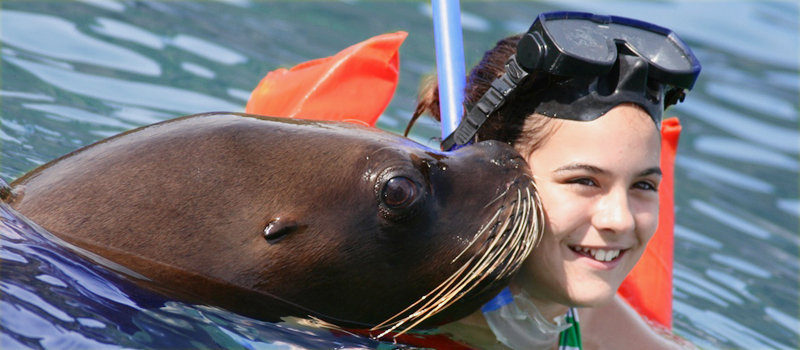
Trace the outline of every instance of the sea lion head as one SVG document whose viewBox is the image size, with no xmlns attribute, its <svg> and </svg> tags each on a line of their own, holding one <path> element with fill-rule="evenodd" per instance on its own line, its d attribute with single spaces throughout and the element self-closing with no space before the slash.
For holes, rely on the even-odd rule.
<svg viewBox="0 0 800 350">
<path fill-rule="evenodd" d="M 10 204 L 60 237 L 151 278 L 149 285 L 261 319 L 308 315 L 342 326 L 399 329 L 444 323 L 466 316 L 502 289 L 536 243 L 542 227 L 542 214 L 527 164 L 510 146 L 490 140 L 450 152 L 436 151 L 405 138 L 382 131 L 349 124 L 300 121 L 235 114 L 209 114 L 186 117 L 132 131 L 69 154 L 13 182 L 12 187 L 25 187 L 25 192 Z"/>
</svg>

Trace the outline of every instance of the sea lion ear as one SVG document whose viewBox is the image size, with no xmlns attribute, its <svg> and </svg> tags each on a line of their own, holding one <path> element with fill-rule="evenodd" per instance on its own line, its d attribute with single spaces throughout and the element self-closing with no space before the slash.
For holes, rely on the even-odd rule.
<svg viewBox="0 0 800 350">
<path fill-rule="evenodd" d="M 286 218 L 279 217 L 268 222 L 264 231 L 264 237 L 269 244 L 275 244 L 277 243 L 288 235 L 298 230 L 298 224 L 294 220 Z"/>
</svg>

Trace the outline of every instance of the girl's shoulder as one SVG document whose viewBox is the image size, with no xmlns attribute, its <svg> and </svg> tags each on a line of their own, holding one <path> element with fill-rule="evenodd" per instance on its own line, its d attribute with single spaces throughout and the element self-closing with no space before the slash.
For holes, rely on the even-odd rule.
<svg viewBox="0 0 800 350">
<path fill-rule="evenodd" d="M 633 308 L 617 295 L 612 301 L 602 306 L 577 309 L 580 317 L 580 327 L 584 349 L 632 349 L 636 348 L 647 349 L 697 349 L 691 343 L 675 335 L 669 330 L 647 321 L 640 316 Z"/>
</svg>

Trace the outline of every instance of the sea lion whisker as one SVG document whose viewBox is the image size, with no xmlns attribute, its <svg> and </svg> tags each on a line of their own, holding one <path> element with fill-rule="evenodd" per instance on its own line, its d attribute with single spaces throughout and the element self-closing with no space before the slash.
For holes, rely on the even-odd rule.
<svg viewBox="0 0 800 350">
<path fill-rule="evenodd" d="M 442 309 L 441 304 L 445 301 L 452 298 L 452 293 L 449 289 L 445 291 L 435 298 L 431 298 L 429 302 L 413 313 L 400 320 L 390 323 L 391 327 L 387 329 L 377 337 L 382 337 L 398 328 L 404 324 L 411 322 L 413 322 L 412 325 L 395 334 L 395 338 L 411 329 L 421 322 L 427 319 Z"/>
<path fill-rule="evenodd" d="M 538 222 L 533 222 L 530 229 L 529 226 L 531 217 L 530 213 L 535 208 L 535 204 L 530 195 L 530 190 L 526 188 L 526 196 L 519 201 L 522 205 L 516 207 L 517 211 L 522 213 L 517 215 L 518 223 L 509 234 L 510 241 L 509 245 L 512 249 L 511 253 L 505 260 L 505 266 L 498 275 L 500 279 L 513 271 L 522 263 L 529 253 L 533 246 L 533 242 L 540 236 L 537 226 Z M 522 197 L 521 191 L 517 196 Z M 499 264 L 504 261 L 498 261 Z M 491 267 L 496 269 L 496 266 Z"/>
<path fill-rule="evenodd" d="M 450 263 L 454 263 L 485 234 L 490 227 L 495 226 L 493 237 L 476 260 L 474 256 L 466 262 L 450 277 L 416 302 L 382 323 L 372 328 L 374 330 L 389 326 L 378 338 L 407 325 L 393 336 L 396 337 L 407 332 L 437 313 L 453 304 L 486 279 L 491 271 L 498 271 L 495 278 L 500 279 L 515 271 L 526 257 L 540 236 L 538 221 L 532 220 L 534 212 L 538 218 L 542 218 L 538 200 L 531 193 L 530 187 L 525 187 L 524 196 L 522 190 L 517 188 L 517 198 L 513 202 L 513 207 L 506 210 L 502 207 L 498 209 L 490 220 L 478 230 L 466 248 L 461 251 Z M 497 219 L 505 211 L 509 216 L 500 221 L 501 225 L 497 226 Z M 413 313 L 406 315 L 409 311 L 418 308 Z M 492 286 L 488 284 L 482 291 Z M 503 193 L 507 195 L 508 189 Z M 536 194 L 535 187 L 533 193 Z"/>
<path fill-rule="evenodd" d="M 454 281 L 468 266 L 463 266 L 455 273 L 427 294 L 421 297 L 415 302 L 393 316 L 370 329 L 373 330 L 377 330 L 390 325 L 395 326 L 405 321 L 409 316 L 396 321 L 394 321 L 421 303 L 427 300 L 428 304 L 422 305 L 423 308 L 430 303 L 431 299 L 436 299 L 428 297 L 436 296 L 436 293 L 440 293 L 440 289 L 446 289 L 448 284 L 452 284 L 453 279 Z M 392 330 L 397 327 L 391 327 L 388 331 Z"/>
<path fill-rule="evenodd" d="M 519 254 L 519 256 L 509 257 L 510 262 L 506 269 L 514 270 L 517 265 L 521 264 L 533 248 L 540 240 L 542 233 L 543 213 L 541 209 L 541 204 L 538 200 L 538 197 L 532 197 L 530 188 L 526 188 L 526 199 L 523 201 L 528 204 L 523 206 L 522 221 L 525 225 L 519 228 L 521 232 L 526 232 L 529 234 L 519 235 L 511 235 L 520 238 L 523 242 L 520 244 L 514 243 L 521 248 L 511 254 Z M 535 221 L 531 212 L 534 212 L 536 220 Z M 529 229 L 528 225 L 532 226 Z M 534 194 L 536 193 L 534 187 Z"/>
<path fill-rule="evenodd" d="M 510 189 L 510 187 L 507 187 L 504 191 L 497 196 L 486 204 L 485 206 L 484 204 L 484 208 L 486 208 L 492 205 L 499 200 L 503 198 L 505 198 L 506 195 Z"/>
<path fill-rule="evenodd" d="M 462 283 L 462 285 L 472 282 L 476 285 L 487 275 L 483 272 L 487 271 L 486 266 L 489 266 L 493 260 L 496 260 L 496 256 L 502 253 L 502 249 L 495 249 L 498 245 L 498 241 L 502 240 L 503 238 L 501 234 L 495 234 L 494 238 L 489 243 L 484 252 L 476 263 L 474 267 L 470 270 L 471 276 Z M 496 231 L 503 232 L 507 229 L 509 224 L 507 220 L 505 220 L 502 226 Z M 475 276 L 481 276 L 481 278 L 476 280 Z"/>
<path fill-rule="evenodd" d="M 493 260 L 496 260 L 488 271 L 495 269 L 497 265 L 499 265 L 502 260 L 496 259 L 500 254 L 505 252 L 508 247 L 512 247 L 512 255 L 518 250 L 514 244 L 518 239 L 516 232 L 520 232 L 520 221 L 517 219 L 508 233 L 504 232 L 508 229 L 508 224 L 511 220 L 511 217 L 515 215 L 514 212 L 519 212 L 522 205 L 521 196 L 520 192 L 518 190 L 518 194 L 514 209 L 505 220 L 505 224 L 500 231 L 502 236 L 505 236 L 505 242 L 500 244 L 491 255 Z M 505 275 L 505 272 L 501 272 L 501 276 Z M 508 242 L 510 238 L 511 242 Z"/>
<path fill-rule="evenodd" d="M 473 261 L 475 256 L 468 261 L 454 274 L 433 290 L 405 309 L 389 319 L 374 327 L 373 330 L 381 328 L 391 324 L 395 326 L 380 335 L 381 337 L 406 321 L 407 319 L 398 320 L 393 323 L 392 321 L 414 307 L 425 299 L 429 302 L 422 306 L 418 312 L 429 307 L 438 300 L 443 300 L 452 299 L 452 295 L 447 295 L 442 299 L 442 293 L 448 293 L 453 294 L 463 289 L 463 286 L 474 280 L 474 277 L 469 277 L 448 291 L 447 289 L 458 276 L 462 274 Z M 502 206 L 495 213 L 491 219 L 485 225 L 480 228 L 466 248 L 461 251 L 456 258 L 451 261 L 452 264 L 459 259 L 483 234 L 490 227 L 494 224 L 499 216 L 504 211 Z M 468 274 L 474 275 L 476 270 L 481 271 L 482 262 L 488 256 L 484 253 L 478 263 L 470 269 Z M 496 235 L 486 251 L 492 251 L 492 245 L 500 239 L 500 235 Z M 506 230 L 508 221 L 504 219 L 504 225 L 497 231 L 502 232 Z M 415 313 L 406 318 L 413 317 L 416 313 Z M 427 298 L 433 294 L 434 298 Z M 436 290 L 440 290 L 438 294 Z M 506 195 L 508 190 L 505 191 Z M 436 312 L 432 312 L 431 315 Z"/>
<path fill-rule="evenodd" d="M 470 269 L 470 276 L 443 299 L 444 303 L 439 304 L 431 310 L 427 310 L 426 315 L 422 317 L 403 331 L 404 333 L 440 310 L 451 305 L 475 286 L 480 284 L 488 275 L 485 271 L 492 271 L 503 265 L 503 270 L 499 273 L 500 278 L 504 277 L 518 266 L 527 256 L 535 241 L 540 237 L 539 222 L 531 222 L 532 217 L 531 211 L 542 212 L 538 208 L 538 203 L 531 195 L 530 189 L 526 188 L 525 198 L 519 190 L 514 211 L 510 214 L 508 219 L 504 220 L 504 225 L 498 231 L 504 233 L 508 228 L 508 221 L 513 215 L 515 223 L 507 234 L 502 234 L 505 238 L 504 242 L 498 245 L 497 241 L 501 239 L 499 234 L 492 242 L 483 257 L 474 268 Z M 500 259 L 507 247 L 511 247 L 511 256 L 504 259 Z M 543 219 L 542 215 L 537 215 L 538 218 Z M 528 230 L 530 225 L 532 230 Z"/>
<path fill-rule="evenodd" d="M 502 253 L 510 246 L 512 249 L 512 254 L 517 250 L 514 244 L 517 237 L 516 233 L 519 232 L 519 228 L 521 224 L 519 219 L 519 215 L 517 214 L 522 206 L 521 193 L 518 189 L 517 194 L 517 199 L 516 204 L 513 211 L 509 215 L 506 221 L 512 221 L 512 217 L 514 217 L 514 221 L 513 225 L 507 234 L 504 229 L 503 234 L 506 238 L 506 242 L 499 247 L 498 253 Z M 505 273 L 501 272 L 501 277 Z"/>
<path fill-rule="evenodd" d="M 398 333 L 398 335 L 406 332 L 433 315 L 442 310 L 450 306 L 466 294 L 470 290 L 480 283 L 483 279 L 487 278 L 486 274 L 479 273 L 485 264 L 478 263 L 478 266 L 474 266 L 470 269 L 469 276 L 451 289 L 444 297 L 437 299 L 439 302 L 432 306 L 430 309 L 426 310 L 422 317 L 420 317 L 412 324 L 402 331 Z M 483 255 L 482 259 L 486 257 Z"/>
<path fill-rule="evenodd" d="M 503 221 L 503 225 L 497 230 L 495 236 L 486 248 L 480 259 L 470 261 L 475 263 L 469 270 L 465 279 L 450 288 L 445 288 L 416 312 L 406 319 L 396 324 L 394 329 L 420 315 L 416 320 L 396 335 L 402 334 L 412 329 L 417 325 L 441 310 L 447 308 L 480 283 L 489 275 L 485 272 L 496 270 L 499 266 L 503 267 L 498 276 L 503 277 L 515 270 L 524 260 L 534 245 L 541 236 L 539 229 L 540 220 L 531 222 L 532 217 L 531 213 L 535 211 L 539 219 L 543 221 L 543 217 L 539 201 L 531 195 L 530 188 L 526 188 L 524 197 L 519 189 L 513 210 L 509 211 L 509 217 Z M 502 260 L 504 253 L 509 246 L 511 250 L 511 255 Z M 502 210 L 498 210 L 490 223 L 495 220 Z M 487 225 L 479 231 L 479 235 L 489 226 Z M 514 221 L 513 226 L 509 229 L 510 221 Z"/>
<path fill-rule="evenodd" d="M 488 220 L 486 224 L 481 227 L 467 246 L 450 262 L 455 263 L 462 255 L 470 249 L 474 244 L 483 234 L 487 230 L 494 224 L 497 218 L 502 213 L 502 207 L 496 211 L 492 218 Z"/>
<path fill-rule="evenodd" d="M 509 263 L 504 268 L 500 275 L 504 276 L 517 265 L 518 260 L 524 259 L 528 254 L 520 254 L 525 252 L 525 241 L 527 241 L 529 231 L 527 231 L 528 207 L 526 198 L 522 198 L 522 192 L 518 189 L 518 203 L 520 204 L 514 209 L 517 213 L 516 217 L 517 219 L 515 225 L 509 234 L 509 238 L 513 241 L 509 245 L 514 248 L 507 259 Z"/>
<path fill-rule="evenodd" d="M 526 200 L 527 204 L 525 208 L 525 216 L 526 232 L 531 233 L 526 236 L 525 251 L 530 252 L 541 239 L 543 231 L 544 217 L 540 202 L 538 196 L 534 197 L 531 193 L 531 188 L 534 188 L 534 195 L 536 195 L 535 187 L 534 187 L 532 182 L 530 187 L 526 187 Z M 529 224 L 530 229 L 526 228 Z"/>
<path fill-rule="evenodd" d="M 510 237 L 506 237 L 504 241 L 496 247 L 496 249 L 488 255 L 489 258 L 483 266 L 480 266 L 480 270 L 475 272 L 484 276 L 488 276 L 490 271 L 497 271 L 502 266 L 502 270 L 495 274 L 495 279 L 501 279 L 506 276 L 508 267 L 509 266 L 508 259 L 503 259 L 503 256 L 507 253 L 509 246 L 513 254 L 518 248 L 513 245 L 513 241 Z M 485 286 L 484 289 L 491 287 L 489 286 Z"/>
<path fill-rule="evenodd" d="M 438 296 L 442 294 L 442 291 L 446 291 L 449 286 L 462 275 L 469 265 L 476 257 L 472 257 L 453 274 L 428 293 L 415 302 L 385 321 L 373 327 L 371 330 L 376 330 L 391 325 L 393 326 L 379 336 L 381 337 L 395 329 L 415 314 L 414 313 L 402 319 L 395 321 L 393 321 L 409 311 L 421 303 L 427 300 L 427 303 L 423 305 L 420 309 L 425 308 L 437 299 Z"/>
<path fill-rule="evenodd" d="M 500 234 L 496 234 L 485 250 L 484 254 L 481 254 L 479 259 L 469 270 L 468 277 L 462 280 L 450 289 L 447 294 L 440 298 L 434 298 L 422 308 L 429 307 L 431 308 L 425 311 L 424 316 L 420 318 L 406 329 L 399 333 L 399 335 L 411 329 L 418 324 L 433 315 L 440 310 L 452 304 L 466 294 L 465 290 L 470 290 L 480 283 L 487 275 L 481 272 L 486 271 L 485 267 L 490 264 L 494 257 L 500 254 L 501 250 L 493 249 L 502 238 Z M 508 220 L 504 220 L 503 226 L 496 231 L 503 232 L 508 228 Z M 394 326 L 395 328 L 403 322 Z M 470 262 L 475 261 L 472 258 Z M 421 308 L 418 312 L 423 311 Z"/>
</svg>

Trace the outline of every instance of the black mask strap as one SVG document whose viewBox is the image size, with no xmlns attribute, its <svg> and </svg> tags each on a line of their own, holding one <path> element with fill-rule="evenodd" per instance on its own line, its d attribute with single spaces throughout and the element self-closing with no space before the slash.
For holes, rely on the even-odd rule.
<svg viewBox="0 0 800 350">
<path fill-rule="evenodd" d="M 499 109 L 504 103 L 509 94 L 513 92 L 528 75 L 526 71 L 520 67 L 514 54 L 509 59 L 505 66 L 506 70 L 502 76 L 493 81 L 489 89 L 478 101 L 475 105 L 471 107 L 454 132 L 449 135 L 441 144 L 442 150 L 448 151 L 457 145 L 461 146 L 470 142 L 475 136 L 478 130 L 484 123 L 490 115 Z"/>
</svg>

